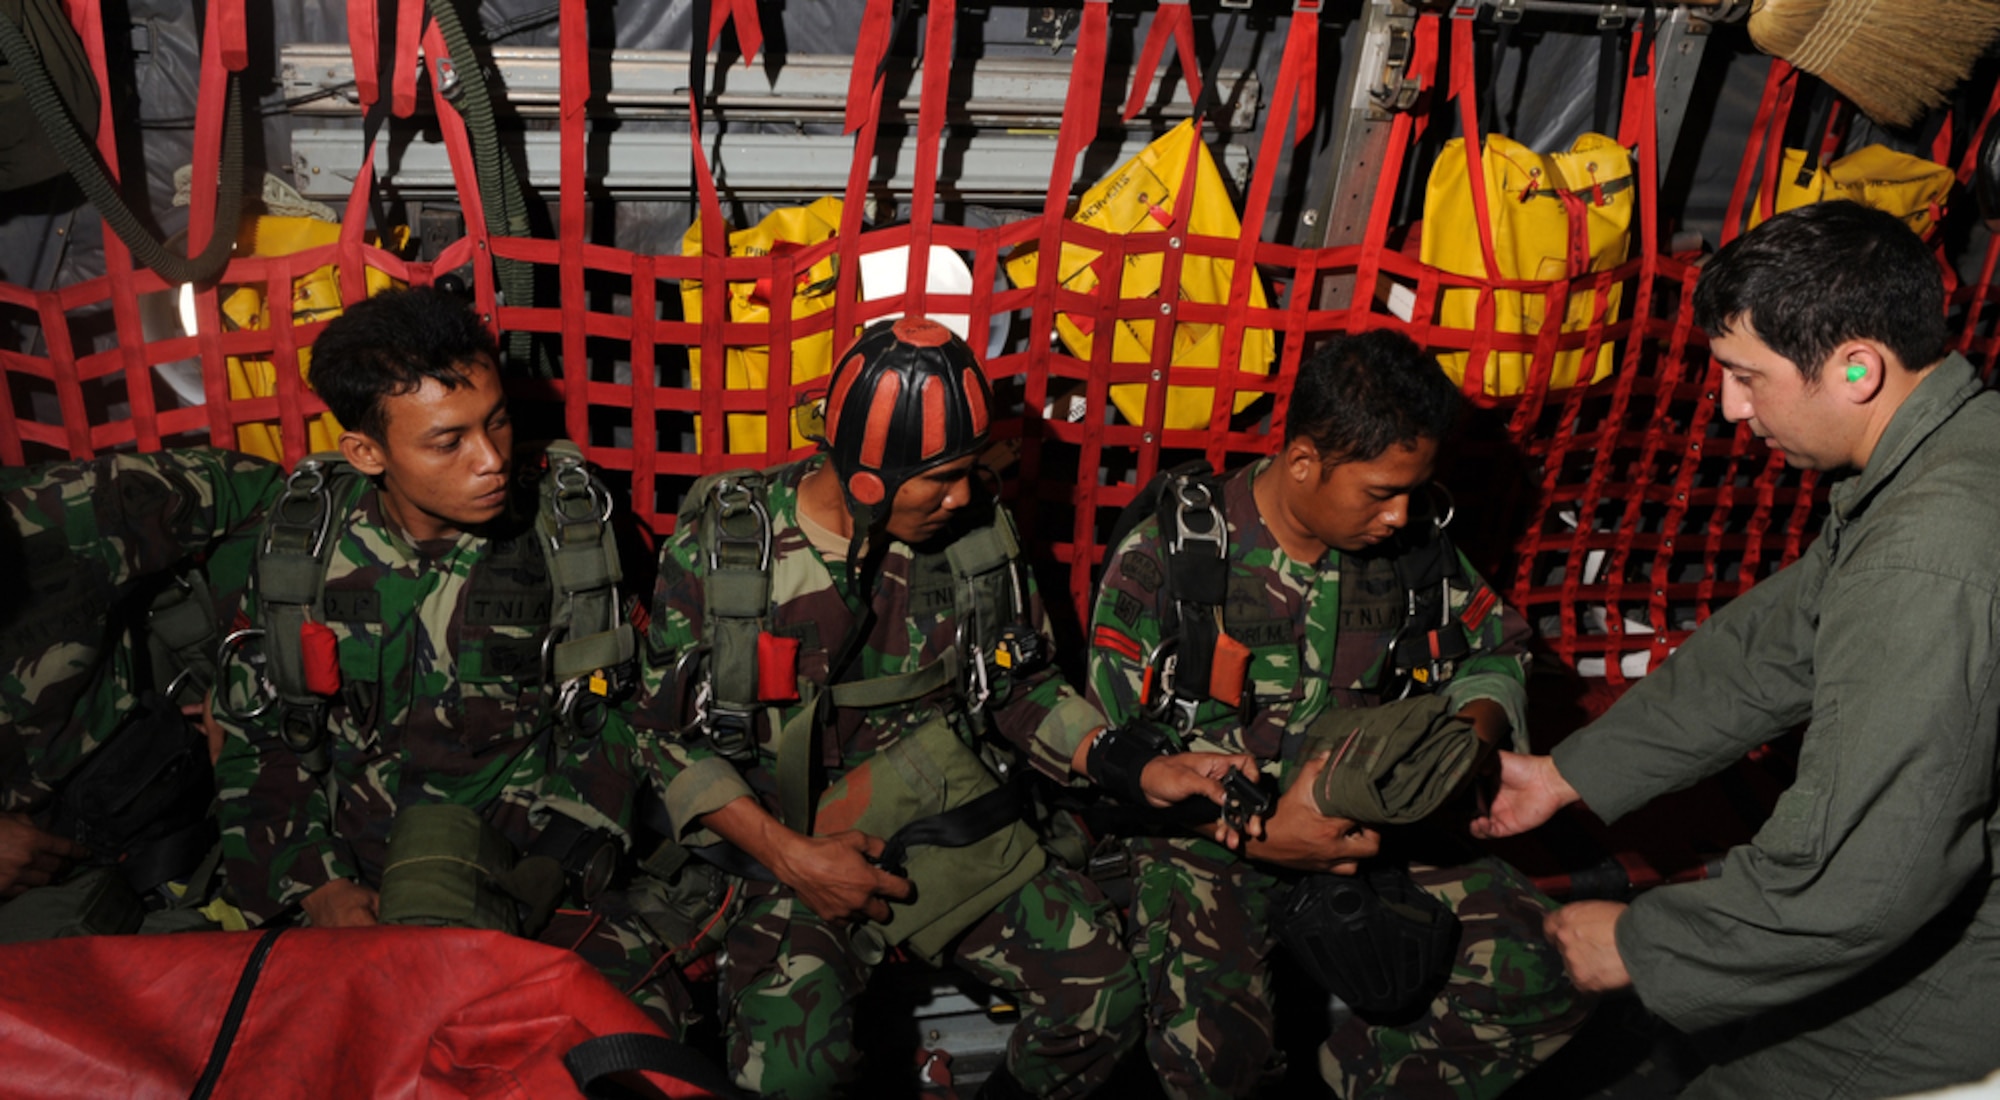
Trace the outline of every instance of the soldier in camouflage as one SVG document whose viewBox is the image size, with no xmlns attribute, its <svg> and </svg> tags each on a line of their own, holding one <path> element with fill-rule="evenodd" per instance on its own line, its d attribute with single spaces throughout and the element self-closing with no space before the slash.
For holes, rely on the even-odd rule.
<svg viewBox="0 0 2000 1100">
<path fill-rule="evenodd" d="M 1025 848 L 992 843 L 1025 825 L 985 823 L 970 847 L 912 849 L 907 878 L 882 865 L 886 837 L 865 827 L 892 787 L 908 783 L 917 748 L 942 724 L 947 751 L 981 753 L 975 776 L 1026 764 L 1059 781 L 1073 781 L 1072 758 L 1102 718 L 1032 652 L 1046 644 L 1042 603 L 1009 553 L 1011 611 L 968 604 L 953 570 L 983 533 L 1012 528 L 984 488 L 974 462 L 986 442 L 992 393 L 969 347 L 933 320 L 912 317 L 871 327 L 831 374 L 824 455 L 771 470 L 755 483 L 755 505 L 768 512 L 768 600 L 756 606 L 759 693 L 740 744 L 719 725 L 728 626 L 719 601 L 741 578 L 720 575 L 711 555 L 722 512 L 683 505 L 681 524 L 663 553 L 651 628 L 646 693 L 634 721 L 654 731 L 653 749 L 675 835 L 689 846 L 745 871 L 720 973 L 730 1055 L 739 1083 L 762 1094 L 795 1098 L 837 1095 L 860 1072 L 853 1011 L 888 938 L 913 909 L 948 889 L 969 893 L 956 921 L 923 929 L 904 943 L 910 953 L 966 972 L 1021 1008 L 1005 1069 L 984 1083 L 982 1095 L 1082 1096 L 1100 1086 L 1137 1037 L 1141 996 L 1111 908 L 1092 881 L 1045 858 L 1030 831 Z M 1147 789 L 1165 801 L 1197 795 L 1219 800 L 1222 760 L 1151 774 Z M 990 613 L 1016 616 L 1001 662 L 983 652 L 978 618 Z M 963 670 L 889 701 L 882 685 L 907 684 L 940 668 Z"/>
<path fill-rule="evenodd" d="M 269 922 L 296 905 L 316 928 L 377 924 L 382 876 L 392 823 L 411 807 L 467 806 L 518 851 L 529 849 L 559 810 L 628 843 L 639 780 L 631 728 L 616 709 L 596 732 L 570 740 L 557 736 L 542 700 L 541 657 L 550 629 L 550 575 L 532 525 L 535 507 L 514 465 L 513 431 L 497 370 L 493 339 L 462 301 L 426 287 L 377 296 L 334 320 L 316 341 L 311 383 L 344 426 L 340 452 L 359 476 L 332 479 L 333 533 L 318 611 L 337 643 L 337 682 L 323 699 L 328 769 L 322 776 L 280 736 L 281 706 L 247 716 L 272 689 L 250 659 L 230 659 L 217 709 L 227 737 L 217 770 L 226 875 L 234 900 L 252 917 Z M 671 1025 L 683 1007 L 677 976 L 655 974 L 662 945 L 612 894 L 593 911 L 561 909 L 536 938 L 575 950 L 654 1015 Z M 262 601 L 262 580 L 246 602 L 243 618 L 252 628 L 266 626 L 274 611 Z"/>
<path fill-rule="evenodd" d="M 1132 949 L 1150 996 L 1148 1052 L 1169 1093 L 1177 1097 L 1244 1096 L 1256 1090 L 1274 1046 L 1269 960 L 1275 944 L 1269 921 L 1286 882 L 1299 871 L 1349 873 L 1381 844 L 1375 829 L 1323 814 L 1310 796 L 1326 756 L 1304 757 L 1305 731 L 1328 708 L 1376 706 L 1399 689 L 1388 659 L 1391 639 L 1403 625 L 1406 597 L 1393 568 L 1397 535 L 1429 480 L 1440 440 L 1451 425 L 1460 399 L 1437 365 L 1401 335 L 1380 332 L 1334 340 L 1302 365 L 1291 401 L 1284 448 L 1224 481 L 1219 506 L 1227 527 L 1227 596 L 1220 610 L 1223 633 L 1249 649 L 1243 704 L 1201 700 L 1187 720 L 1188 747 L 1250 753 L 1278 778 L 1285 793 L 1242 858 L 1204 839 L 1152 837 L 1131 840 L 1136 890 L 1129 923 Z M 1411 866 L 1416 882 L 1455 911 L 1465 930 L 1453 973 L 1426 1012 L 1411 1023 L 1377 1024 L 1355 1016 L 1338 1026 L 1319 1056 L 1323 1077 L 1343 1097 L 1491 1098 L 1567 1041 L 1588 1012 L 1541 933 L 1542 916 L 1552 905 L 1506 863 L 1479 855 L 1453 834 L 1459 854 Z M 1089 693 L 1116 725 L 1147 713 L 1148 674 L 1170 601 L 1167 551 L 1157 516 L 1147 518 L 1113 551 L 1094 610 Z M 1448 614 L 1464 623 L 1472 652 L 1418 690 L 1440 690 L 1489 744 L 1522 730 L 1526 626 L 1460 558 L 1463 582 L 1448 589 Z M 1388 837 L 1391 851 L 1416 849 L 1414 828 Z"/>
<path fill-rule="evenodd" d="M 153 668 L 136 644 L 152 592 L 174 576 L 202 565 L 216 593 L 243 585 L 242 556 L 212 555 L 223 540 L 254 527 L 283 476 L 275 465 L 255 457 L 199 447 L 154 454 L 125 454 L 0 471 L 0 582 L 10 589 L 0 606 L 0 899 L 52 880 L 84 852 L 70 839 L 48 831 L 53 801 L 76 771 L 135 716 L 141 690 L 166 690 L 176 670 Z"/>
</svg>

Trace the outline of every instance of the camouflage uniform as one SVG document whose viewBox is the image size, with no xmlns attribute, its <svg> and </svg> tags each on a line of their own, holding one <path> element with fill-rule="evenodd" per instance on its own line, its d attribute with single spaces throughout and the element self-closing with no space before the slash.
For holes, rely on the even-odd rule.
<svg viewBox="0 0 2000 1100">
<path fill-rule="evenodd" d="M 967 930 L 944 958 L 1015 1000 L 1024 1014 L 1009 1047 L 1009 1069 L 1024 1087 L 1040 1095 L 1077 1097 L 1100 1085 L 1137 1036 L 1140 994 L 1109 906 L 1092 882 L 1051 864 Z M 856 951 L 851 929 L 831 926 L 781 885 L 746 882 L 746 905 L 730 926 L 721 976 L 732 1064 L 742 1085 L 762 1093 L 790 1097 L 827 1095 L 857 1076 L 853 1007 L 873 968 Z M 681 736 L 671 673 L 677 654 L 702 641 L 704 616 L 697 518 L 683 524 L 663 553 L 651 631 L 647 695 L 634 720 L 657 731 L 651 745 L 676 835 L 693 846 L 717 839 L 695 823 L 739 797 L 754 797 L 780 817 L 775 730 L 800 707 L 773 707 L 756 722 L 756 762 L 741 771 L 695 731 Z M 799 639 L 798 677 L 823 685 L 854 619 L 844 561 L 824 557 L 808 540 L 797 519 L 797 485 L 823 458 L 772 470 L 765 488 L 773 536 L 770 632 Z M 891 542 L 874 589 L 875 620 L 848 678 L 862 680 L 914 671 L 954 647 L 961 620 L 947 589 L 925 583 L 926 567 L 904 543 Z M 1041 772 L 1067 781 L 1071 753 L 1102 718 L 1048 668 L 1008 685 L 998 684 L 986 711 L 994 730 Z M 817 736 L 818 763 L 831 782 L 937 713 L 964 715 L 963 697 L 955 684 L 912 704 L 871 709 L 837 708 Z M 1029 588 L 1029 626 L 1042 630 L 1042 607 Z"/>
<path fill-rule="evenodd" d="M 1342 1096 L 1494 1097 L 1567 1040 L 1587 1012 L 1539 928 L 1550 902 L 1497 858 L 1472 858 L 1449 866 L 1412 868 L 1422 887 L 1455 909 L 1465 934 L 1454 974 L 1422 1018 L 1397 1027 L 1352 1018 L 1329 1039 L 1320 1057 L 1323 1074 Z M 1130 920 L 1132 947 L 1150 996 L 1148 1051 L 1169 1092 L 1177 1096 L 1241 1096 L 1253 1091 L 1273 1047 L 1273 1020 L 1267 959 L 1275 943 L 1267 923 L 1285 873 L 1242 859 L 1206 839 L 1142 838 L 1128 844 L 1134 858 L 1135 898 Z M 1388 562 L 1341 555 L 1326 568 L 1287 559 L 1266 530 L 1250 490 L 1262 461 L 1226 481 L 1222 506 L 1228 526 L 1229 580 L 1223 614 L 1227 634 L 1248 646 L 1254 705 L 1247 726 L 1238 708 L 1207 699 L 1194 713 L 1193 738 L 1221 751 L 1250 753 L 1283 781 L 1298 767 L 1305 730 L 1328 707 L 1377 704 L 1389 640 L 1404 621 L 1403 593 Z M 1149 516 L 1112 555 L 1094 611 L 1090 693 L 1115 724 L 1138 715 L 1145 657 L 1161 642 L 1161 613 L 1167 609 L 1166 562 L 1158 520 Z M 1474 591 L 1452 590 L 1449 609 L 1465 623 L 1474 651 L 1441 689 L 1456 703 L 1486 697 L 1502 703 L 1520 731 L 1526 626 L 1464 565 Z"/>
<path fill-rule="evenodd" d="M 472 808 L 520 851 L 532 843 L 548 819 L 538 800 L 561 799 L 594 812 L 627 843 L 638 787 L 631 727 L 615 709 L 599 732 L 560 748 L 550 722 L 541 722 L 541 650 L 550 624 L 551 584 L 532 528 L 532 494 L 517 490 L 513 510 L 490 530 L 414 545 L 387 519 L 379 490 L 367 485 L 352 499 L 347 478 L 334 481 L 335 500 L 355 499 L 343 518 L 336 511 L 337 540 L 328 554 L 322 614 L 337 639 L 340 687 L 326 708 L 331 771 L 316 778 L 278 736 L 279 707 L 247 721 L 216 708 L 227 737 L 217 771 L 226 876 L 235 901 L 248 914 L 265 921 L 332 880 L 344 878 L 379 888 L 391 824 L 402 809 L 421 804 L 453 804 Z M 676 977 L 647 981 L 662 950 L 648 928 L 607 893 L 596 912 L 561 910 L 538 939 L 573 949 L 664 1022 L 673 1023 L 683 1007 Z M 224 697 L 242 710 L 258 689 L 244 660 L 231 660 L 225 672 Z M 242 617 L 253 627 L 261 624 L 254 589 Z"/>
<path fill-rule="evenodd" d="M 263 459 L 204 447 L 141 455 L 123 455 L 0 471 L 0 491 L 7 528 L 0 531 L 0 583 L 13 591 L 0 602 L 0 797 L 0 811 L 35 812 L 47 805 L 56 786 L 122 724 L 135 707 L 141 683 L 130 632 L 146 604 L 130 597 L 143 583 L 203 559 L 214 590 L 240 589 L 247 576 L 247 557 L 237 553 L 209 553 L 220 540 L 253 527 L 282 480 L 282 470 Z"/>
</svg>

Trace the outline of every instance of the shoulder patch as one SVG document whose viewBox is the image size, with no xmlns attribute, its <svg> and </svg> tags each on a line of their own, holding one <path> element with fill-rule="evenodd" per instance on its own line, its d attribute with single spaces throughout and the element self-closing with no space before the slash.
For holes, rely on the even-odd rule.
<svg viewBox="0 0 2000 1100">
<path fill-rule="evenodd" d="M 1117 593 L 1114 601 L 1113 612 L 1119 620 L 1125 623 L 1138 623 L 1143 616 L 1143 608 L 1139 599 L 1130 593 L 1121 591 Z"/>
<path fill-rule="evenodd" d="M 1119 562 L 1123 575 L 1148 594 L 1156 593 L 1163 582 L 1164 577 L 1159 563 L 1149 554 L 1128 554 Z"/>
</svg>

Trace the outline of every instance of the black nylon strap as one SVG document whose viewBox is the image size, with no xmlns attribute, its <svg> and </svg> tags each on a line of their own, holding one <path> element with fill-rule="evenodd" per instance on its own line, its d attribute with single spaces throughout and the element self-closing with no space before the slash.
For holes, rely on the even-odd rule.
<svg viewBox="0 0 2000 1100">
<path fill-rule="evenodd" d="M 275 928 L 264 933 L 246 961 L 213 1045 L 205 1068 L 190 1094 L 190 1100 L 207 1100 L 214 1092 L 265 962 L 283 928 Z"/>
<path fill-rule="evenodd" d="M 744 1097 L 723 1072 L 688 1045 L 662 1036 L 634 1032 L 603 1036 L 577 1044 L 564 1057 L 563 1061 L 582 1094 L 594 1100 L 642 1095 L 605 1078 L 621 1073 L 644 1071 L 668 1075 L 725 1099 Z"/>
<path fill-rule="evenodd" d="M 892 874 L 903 875 L 909 849 L 918 846 L 956 848 L 968 845 L 989 836 L 1020 818 L 1022 795 L 1018 781 L 1008 781 L 999 787 L 955 808 L 910 822 L 897 830 L 886 842 L 876 864 Z"/>
</svg>

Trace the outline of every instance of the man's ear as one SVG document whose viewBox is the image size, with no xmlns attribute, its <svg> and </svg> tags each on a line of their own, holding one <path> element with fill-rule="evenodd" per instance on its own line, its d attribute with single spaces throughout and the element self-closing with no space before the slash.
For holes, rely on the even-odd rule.
<svg viewBox="0 0 2000 1100">
<path fill-rule="evenodd" d="M 1823 372 L 1823 383 L 1830 380 L 1849 401 L 1858 404 L 1867 403 L 1882 391 L 1889 369 L 1899 369 L 1880 346 L 1865 340 L 1849 340 L 1836 349 L 1829 368 Z"/>
<path fill-rule="evenodd" d="M 359 431 L 344 431 L 339 441 L 339 448 L 350 465 L 365 476 L 372 477 L 381 475 L 386 468 L 386 458 L 384 446 L 372 437 Z"/>
<path fill-rule="evenodd" d="M 1281 458 L 1286 474 L 1297 482 L 1318 481 L 1323 463 L 1319 449 L 1308 437 L 1301 435 L 1288 442 L 1281 453 Z"/>
</svg>

